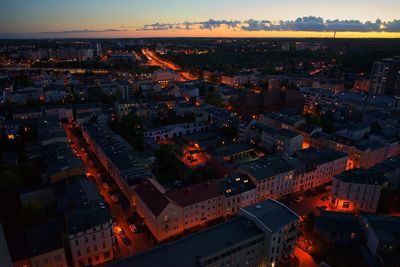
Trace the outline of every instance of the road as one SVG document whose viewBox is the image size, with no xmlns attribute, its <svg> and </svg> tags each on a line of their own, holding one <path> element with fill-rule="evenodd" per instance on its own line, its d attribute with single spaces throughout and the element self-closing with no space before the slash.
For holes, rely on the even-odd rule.
<svg viewBox="0 0 400 267">
<path fill-rule="evenodd" d="M 318 207 L 321 206 L 325 206 L 327 211 L 328 209 L 329 211 L 329 203 L 330 199 L 325 200 L 321 200 L 321 197 L 329 195 L 329 191 L 325 191 L 325 192 L 318 193 L 308 196 L 304 195 L 304 200 L 299 203 L 287 203 L 287 206 L 300 216 L 303 216 L 307 215 L 312 211 L 317 215 L 320 211 Z"/>
<path fill-rule="evenodd" d="M 181 70 L 177 65 L 172 62 L 161 59 L 155 52 L 151 51 L 148 49 L 142 49 L 143 56 L 144 54 L 148 60 L 148 61 L 147 65 L 154 66 L 158 66 L 162 68 L 170 69 L 179 73 L 181 78 L 181 81 L 191 81 L 199 79 L 195 76 L 189 73 Z"/>
<path fill-rule="evenodd" d="M 303 250 L 297 247 L 296 246 L 294 253 L 294 257 L 295 255 L 298 259 L 300 264 L 299 267 L 318 267 L 318 265 L 313 259 L 310 254 L 309 254 Z"/>
<path fill-rule="evenodd" d="M 133 244 L 127 245 L 124 244 L 120 236 L 116 232 L 117 242 L 117 249 L 115 258 L 119 259 L 130 256 L 143 251 L 147 250 L 152 247 L 150 239 L 150 235 L 145 227 L 141 223 L 140 221 L 135 222 L 135 224 L 139 230 L 137 233 L 133 233 L 130 229 L 127 219 L 134 214 L 134 210 L 132 207 L 126 206 L 125 207 L 119 203 L 115 203 L 111 198 L 109 191 L 110 189 L 116 194 L 121 195 L 116 185 L 111 182 L 109 182 L 108 188 L 105 187 L 100 176 L 108 176 L 107 172 L 101 165 L 96 157 L 92 156 L 88 146 L 83 137 L 77 136 L 72 129 L 72 124 L 67 124 L 63 126 L 69 140 L 71 140 L 70 145 L 76 156 L 80 158 L 86 169 L 88 178 L 94 180 L 100 193 L 108 204 L 113 217 L 116 219 L 118 226 L 122 228 L 126 235 Z"/>
</svg>

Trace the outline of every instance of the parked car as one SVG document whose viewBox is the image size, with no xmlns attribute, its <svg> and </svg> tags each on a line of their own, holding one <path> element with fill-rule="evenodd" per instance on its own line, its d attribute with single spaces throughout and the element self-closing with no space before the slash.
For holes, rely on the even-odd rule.
<svg viewBox="0 0 400 267">
<path fill-rule="evenodd" d="M 304 199 L 304 197 L 303 196 L 299 196 L 295 198 L 294 201 L 294 202 L 299 203 L 303 201 Z"/>
<path fill-rule="evenodd" d="M 110 197 L 113 202 L 117 203 L 119 200 L 118 196 L 116 194 L 112 194 L 114 195 L 110 195 L 112 196 Z"/>
<path fill-rule="evenodd" d="M 129 227 L 132 232 L 135 233 L 139 230 L 137 228 L 134 224 L 130 224 Z"/>
<path fill-rule="evenodd" d="M 326 196 L 322 196 L 320 199 L 323 201 L 325 201 L 329 200 L 330 196 L 328 195 L 324 195 Z"/>
<path fill-rule="evenodd" d="M 132 245 L 131 244 L 131 242 L 129 238 L 125 235 L 123 236 L 121 236 L 121 238 L 126 246 Z"/>
</svg>

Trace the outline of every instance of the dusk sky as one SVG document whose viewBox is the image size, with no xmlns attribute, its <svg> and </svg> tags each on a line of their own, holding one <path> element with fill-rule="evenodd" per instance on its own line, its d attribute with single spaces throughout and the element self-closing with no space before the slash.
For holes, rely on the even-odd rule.
<svg viewBox="0 0 400 267">
<path fill-rule="evenodd" d="M 335 30 L 338 37 L 400 37 L 400 0 L 342 0 L 328 1 L 304 0 L 300 1 L 290 0 L 204 0 L 200 1 L 154 0 L 150 1 L 120 0 L 71 0 L 67 1 L 51 0 L 2 0 L 0 12 L 0 38 L 19 38 L 36 37 L 40 38 L 69 37 L 135 37 L 180 36 L 218 36 L 225 37 L 229 36 L 282 37 L 330 37 Z M 303 17 L 306 19 L 296 20 Z"/>
</svg>

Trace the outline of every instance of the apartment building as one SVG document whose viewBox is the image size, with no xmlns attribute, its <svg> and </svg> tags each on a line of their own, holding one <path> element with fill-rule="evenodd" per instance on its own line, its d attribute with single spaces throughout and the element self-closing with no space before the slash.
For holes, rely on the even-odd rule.
<svg viewBox="0 0 400 267">
<path fill-rule="evenodd" d="M 265 266 L 269 267 L 269 266 L 273 267 L 280 262 L 288 259 L 293 253 L 299 232 L 298 227 L 298 215 L 283 204 L 272 199 L 267 199 L 267 200 L 260 202 L 246 208 L 241 209 L 240 214 L 244 217 L 254 222 L 264 233 L 264 250 L 263 261 L 265 262 Z"/>
<path fill-rule="evenodd" d="M 183 123 L 164 126 L 147 130 L 144 132 L 144 136 L 152 138 L 156 141 L 163 139 L 167 139 L 195 133 L 209 130 L 210 126 L 208 123 L 204 122 L 194 122 L 192 123 Z"/>
<path fill-rule="evenodd" d="M 252 144 L 256 145 L 269 152 L 278 154 L 283 155 L 289 156 L 293 154 L 298 150 L 302 149 L 303 141 L 303 136 L 296 132 L 292 131 L 288 129 L 283 129 L 264 125 L 253 120 L 247 127 L 246 132 L 246 140 Z"/>
<path fill-rule="evenodd" d="M 359 218 L 359 221 L 366 238 L 366 244 L 371 254 L 379 258 L 383 266 L 394 266 L 398 265 L 399 256 L 398 251 L 400 247 L 400 216 L 383 216 L 366 214 L 362 214 Z"/>
<path fill-rule="evenodd" d="M 208 267 L 217 266 L 251 266 L 270 267 L 287 258 L 292 254 L 297 237 L 298 232 L 297 227 L 298 216 L 281 203 L 271 200 L 266 200 L 240 211 L 240 216 L 202 231 L 187 236 L 176 241 L 159 246 L 147 251 L 116 262 L 109 267 L 148 266 L 159 267 L 167 265 L 174 266 L 204 266 Z"/>
<path fill-rule="evenodd" d="M 137 212 L 145 221 L 148 228 L 156 240 L 162 241 L 182 233 L 184 231 L 183 216 L 182 208 L 168 199 L 165 195 L 165 190 L 156 182 L 152 180 L 146 180 L 141 183 L 134 189 L 135 193 L 134 203 Z"/>
<path fill-rule="evenodd" d="M 305 104 L 304 107 L 304 112 L 307 113 L 313 113 L 317 111 L 322 108 L 330 106 L 335 105 L 338 99 L 338 95 L 326 89 L 316 88 L 302 87 L 304 88 L 300 88 L 300 92 L 304 97 Z"/>
<path fill-rule="evenodd" d="M 166 192 L 165 196 L 172 201 L 180 206 L 183 210 L 184 226 L 187 229 L 200 225 L 224 216 L 223 207 L 223 198 L 219 188 L 217 179 L 211 181 L 198 184 Z"/>
<path fill-rule="evenodd" d="M 301 192 L 321 186 L 332 181 L 334 176 L 343 172 L 346 170 L 348 155 L 342 152 L 333 150 L 333 149 L 320 150 L 313 148 L 297 151 L 294 157 L 288 158 L 285 160 L 292 165 L 295 170 L 294 192 Z"/>
<path fill-rule="evenodd" d="M 359 141 L 346 137 L 338 135 L 333 135 L 330 139 L 328 143 L 329 147 L 348 154 L 349 156 L 348 165 L 348 169 L 357 168 L 369 168 L 378 163 L 382 162 L 386 157 L 386 146 L 378 141 L 368 140 L 363 139 Z"/>
<path fill-rule="evenodd" d="M 243 174 L 234 174 L 234 175 L 224 178 L 219 181 L 219 186 L 220 190 L 224 195 L 224 211 L 226 217 L 238 214 L 240 209 L 251 205 L 256 203 L 256 188 L 254 184 L 250 180 L 248 176 Z"/>
<path fill-rule="evenodd" d="M 21 230 L 17 232 L 9 233 L 7 240 L 13 262 L 11 266 L 18 267 L 66 267 L 68 266 L 66 254 L 64 247 L 62 232 L 62 222 L 58 219 L 53 219 L 44 223 L 35 225 L 26 230 L 21 229 Z"/>
<path fill-rule="evenodd" d="M 62 208 L 64 209 L 66 241 L 69 246 L 70 254 L 72 261 L 74 267 L 87 266 L 95 266 L 113 260 L 113 251 L 115 244 L 115 238 L 112 226 L 112 215 L 98 191 L 95 183 L 79 176 L 63 181 L 54 186 L 59 203 L 63 203 Z"/>
<path fill-rule="evenodd" d="M 282 158 L 280 157 L 270 157 L 266 158 L 263 158 L 240 166 L 237 172 L 240 173 L 246 174 L 255 185 L 257 194 L 256 200 L 261 201 L 270 198 L 276 199 L 285 195 L 295 192 L 295 170 L 292 165 Z"/>
<path fill-rule="evenodd" d="M 333 178 L 331 193 L 331 201 L 330 206 L 334 209 L 340 211 L 358 211 L 374 213 L 377 208 L 382 188 L 387 185 L 387 183 L 383 176 L 366 169 L 353 169 L 337 175 Z"/>
<path fill-rule="evenodd" d="M 86 123 L 82 125 L 82 130 L 83 136 L 93 152 L 98 158 L 102 165 L 124 194 L 131 201 L 133 197 L 133 191 L 132 187 L 134 186 L 144 179 L 152 177 L 152 173 L 145 159 L 137 157 L 130 144 L 125 141 L 122 137 L 114 133 L 107 125 Z"/>
</svg>

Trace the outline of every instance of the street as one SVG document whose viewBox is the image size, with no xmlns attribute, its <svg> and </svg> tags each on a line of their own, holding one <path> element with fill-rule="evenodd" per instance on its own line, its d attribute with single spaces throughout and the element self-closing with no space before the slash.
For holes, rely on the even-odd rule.
<svg viewBox="0 0 400 267">
<path fill-rule="evenodd" d="M 138 230 L 136 233 L 133 233 L 127 220 L 134 215 L 134 209 L 131 207 L 129 202 L 123 202 L 122 195 L 116 185 L 111 180 L 106 171 L 96 157 L 93 155 L 83 137 L 77 136 L 72 129 L 72 124 L 65 124 L 64 128 L 72 150 L 75 154 L 83 163 L 86 169 L 86 173 L 88 178 L 96 182 L 98 190 L 110 208 L 114 221 L 118 225 L 114 227 L 117 244 L 117 250 L 115 254 L 115 258 L 120 259 L 146 250 L 152 247 L 149 234 L 145 226 L 143 226 L 139 219 L 136 219 L 135 224 Z M 123 240 L 116 230 L 117 227 L 121 228 L 130 241 L 131 241 L 129 245 L 124 244 Z M 110 195 L 117 195 L 120 199 L 117 201 L 113 201 Z M 102 177 L 108 177 L 106 183 Z"/>
<path fill-rule="evenodd" d="M 158 57 L 156 53 L 151 51 L 148 49 L 142 49 L 142 52 L 146 57 L 149 61 L 148 61 L 147 65 L 154 66 L 158 66 L 162 68 L 165 68 L 170 69 L 179 73 L 181 78 L 181 81 L 188 81 L 197 80 L 197 77 L 194 76 L 187 72 L 183 71 L 181 71 L 179 67 L 173 63 L 168 61 L 166 61 Z"/>
<path fill-rule="evenodd" d="M 300 216 L 304 216 L 309 214 L 310 212 L 314 212 L 315 215 L 319 214 L 320 209 L 317 207 L 326 207 L 325 210 L 329 210 L 329 204 L 330 198 L 325 200 L 322 200 L 321 198 L 329 195 L 329 191 L 325 191 L 325 192 L 316 193 L 311 195 L 304 195 L 304 199 L 300 202 L 298 203 L 294 202 L 286 203 L 285 204 L 297 214 Z"/>
</svg>

